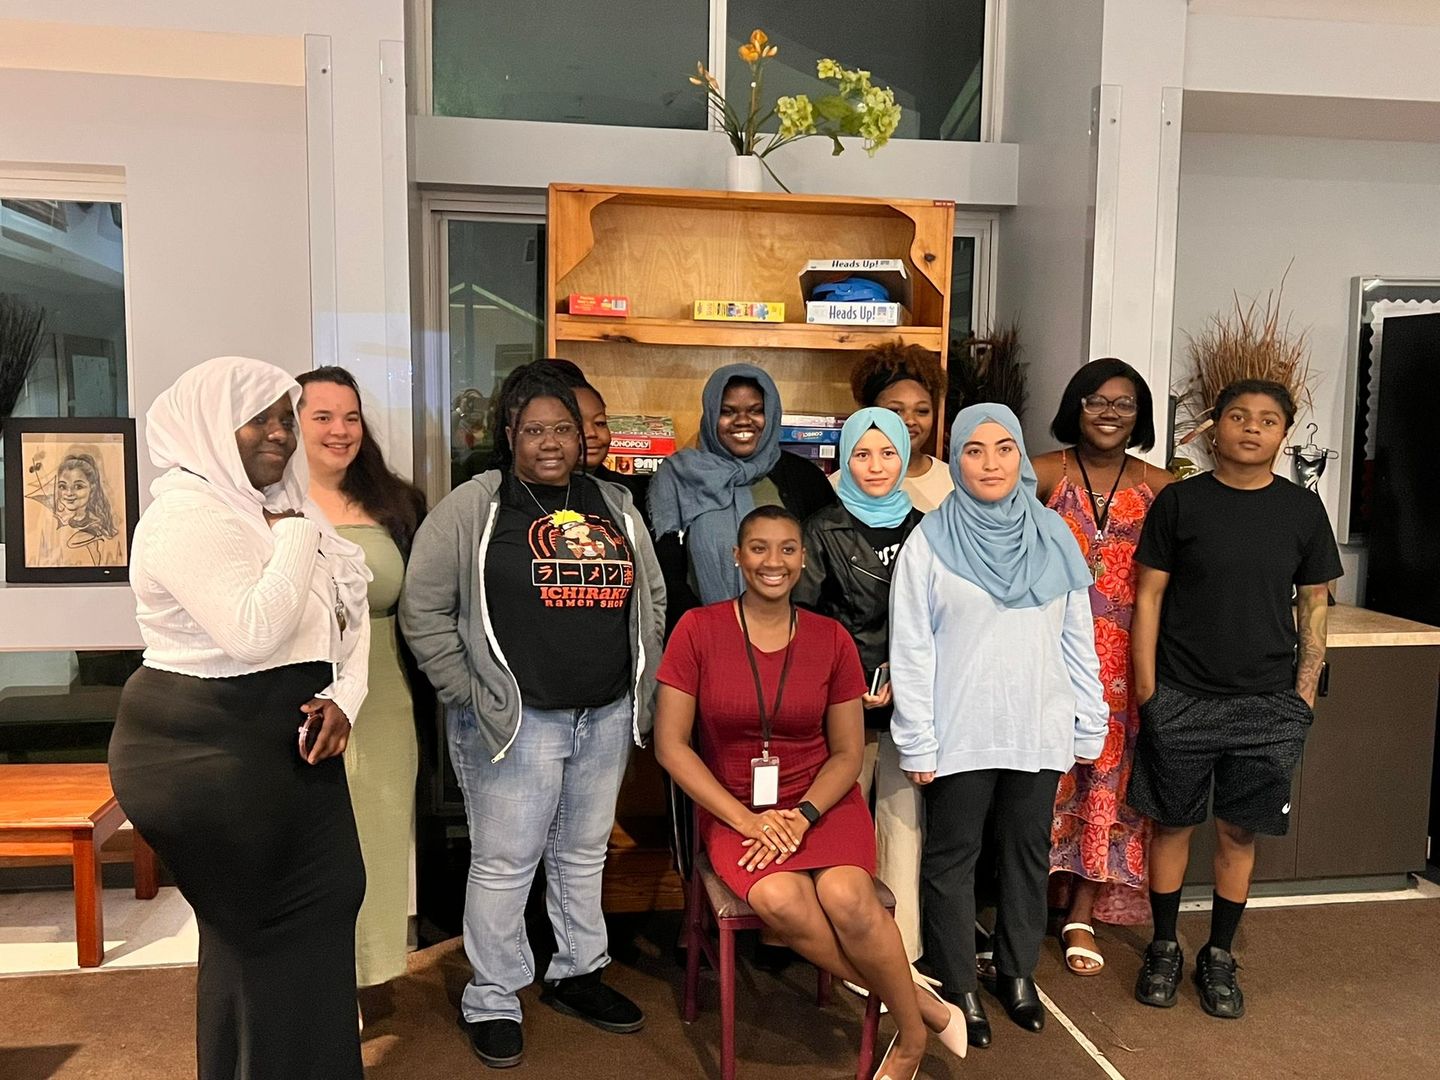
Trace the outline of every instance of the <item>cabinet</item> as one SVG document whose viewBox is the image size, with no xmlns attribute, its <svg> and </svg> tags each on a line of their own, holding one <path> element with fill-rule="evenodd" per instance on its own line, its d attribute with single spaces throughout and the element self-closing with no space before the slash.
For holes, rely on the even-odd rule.
<svg viewBox="0 0 1440 1080">
<path fill-rule="evenodd" d="M 918 344 L 947 360 L 954 208 L 948 202 L 554 184 L 548 190 L 547 279 L 547 354 L 574 360 L 605 396 L 611 413 L 656 413 L 674 418 L 679 445 L 693 445 L 699 430 L 702 385 L 715 368 L 742 360 L 765 368 L 774 379 L 787 412 L 847 413 L 855 408 L 848 383 L 852 363 L 863 351 L 890 341 Z M 663 776 L 649 750 L 636 753 L 621 793 L 605 877 L 605 906 L 610 912 L 680 907 L 682 895 L 667 852 L 668 825 Z M 898 328 L 808 325 L 798 277 L 807 260 L 835 258 L 904 259 L 912 291 L 909 324 Z M 783 301 L 787 321 L 780 323 L 700 322 L 691 318 L 696 299 Z M 628 318 L 601 318 L 568 314 L 563 304 L 570 294 L 622 294 L 630 299 Z"/>
<path fill-rule="evenodd" d="M 1427 855 L 1428 814 L 1440 670 L 1440 645 L 1380 645 L 1332 648 L 1327 652 L 1328 684 L 1316 703 L 1316 714 L 1292 791 L 1291 829 L 1287 837 L 1258 839 L 1255 881 L 1319 880 L 1352 877 L 1401 877 L 1408 872 L 1423 869 Z M 1208 824 L 1195 831 L 1186 884 L 1213 883 L 1214 828 Z"/>
</svg>

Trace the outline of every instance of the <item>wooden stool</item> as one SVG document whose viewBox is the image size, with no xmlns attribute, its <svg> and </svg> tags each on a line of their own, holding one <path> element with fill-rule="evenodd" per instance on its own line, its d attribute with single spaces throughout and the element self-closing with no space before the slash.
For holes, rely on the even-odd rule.
<svg viewBox="0 0 1440 1080">
<path fill-rule="evenodd" d="M 78 963 L 81 968 L 100 966 L 104 952 L 100 848 L 126 819 L 110 786 L 108 766 L 101 764 L 0 765 L 0 856 L 34 857 L 68 855 L 73 861 Z M 133 856 L 136 898 L 153 899 L 158 892 L 155 855 L 136 830 L 134 838 Z"/>
</svg>

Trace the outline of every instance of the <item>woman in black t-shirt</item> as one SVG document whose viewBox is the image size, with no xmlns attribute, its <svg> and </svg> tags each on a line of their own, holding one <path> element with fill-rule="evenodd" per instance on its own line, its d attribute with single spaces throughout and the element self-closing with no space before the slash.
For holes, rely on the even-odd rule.
<svg viewBox="0 0 1440 1080">
<path fill-rule="evenodd" d="M 648 732 L 663 623 L 664 591 L 651 543 L 627 489 L 584 474 L 583 422 L 573 391 L 547 361 L 518 368 L 501 386 L 499 416 L 504 421 L 502 468 L 475 476 L 444 499 L 416 536 L 400 611 L 403 630 L 422 668 L 446 703 L 449 753 L 465 798 L 472 850 L 465 914 L 465 946 L 474 974 L 461 996 L 462 1019 L 476 1054 L 493 1067 L 516 1065 L 523 1055 L 519 992 L 533 980 L 534 958 L 523 930 L 526 899 L 540 859 L 545 861 L 549 908 L 558 947 L 546 973 L 542 1001 L 611 1033 L 639 1031 L 644 1017 L 633 1003 L 600 981 L 609 957 L 601 904 L 601 880 L 617 797 L 632 741 L 640 745 Z"/>
</svg>

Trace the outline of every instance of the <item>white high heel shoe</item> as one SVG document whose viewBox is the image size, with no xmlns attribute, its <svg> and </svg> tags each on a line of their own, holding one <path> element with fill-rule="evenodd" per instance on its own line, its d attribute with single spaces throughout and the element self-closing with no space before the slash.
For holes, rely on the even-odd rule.
<svg viewBox="0 0 1440 1080">
<path fill-rule="evenodd" d="M 916 975 L 915 985 L 931 996 L 947 1010 L 949 1017 L 946 1027 L 936 1034 L 942 1046 L 963 1060 L 968 1053 L 968 1033 L 964 1013 L 959 1007 L 943 998 L 932 984 L 933 980 L 920 981 L 923 977 Z"/>
<path fill-rule="evenodd" d="M 875 1075 L 875 1080 L 907 1080 L 907 1078 L 896 1076 L 886 1071 L 886 1066 L 891 1052 L 898 1041 L 899 1036 L 897 1032 L 887 1050 Z M 918 1064 L 908 1080 L 915 1080 L 919 1073 Z"/>
</svg>

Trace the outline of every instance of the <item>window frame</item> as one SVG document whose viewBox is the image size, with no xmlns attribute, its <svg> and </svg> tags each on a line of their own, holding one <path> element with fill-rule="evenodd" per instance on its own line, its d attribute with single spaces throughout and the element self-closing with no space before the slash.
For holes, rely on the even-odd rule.
<svg viewBox="0 0 1440 1080">
<path fill-rule="evenodd" d="M 979 142 L 998 141 L 1003 83 L 1004 27 L 1004 0 L 986 0 L 981 68 L 981 108 Z M 411 92 L 410 111 L 418 115 L 433 115 L 433 0 L 407 0 L 406 7 L 408 56 Z M 709 0 L 709 54 L 706 65 L 723 88 L 729 60 L 726 33 L 728 19 L 728 0 Z M 721 129 L 712 114 L 708 127 L 713 132 Z M 932 142 L 938 140 L 914 140 L 920 142 Z"/>
<path fill-rule="evenodd" d="M 125 354 L 126 417 L 135 417 L 135 376 L 130 251 L 129 218 L 123 170 L 104 166 L 32 165 L 0 162 L 0 198 L 119 204 L 121 211 L 121 245 Z M 5 557 L 5 544 L 0 542 L 0 565 Z M 137 437 L 143 447 L 143 430 Z"/>
</svg>

